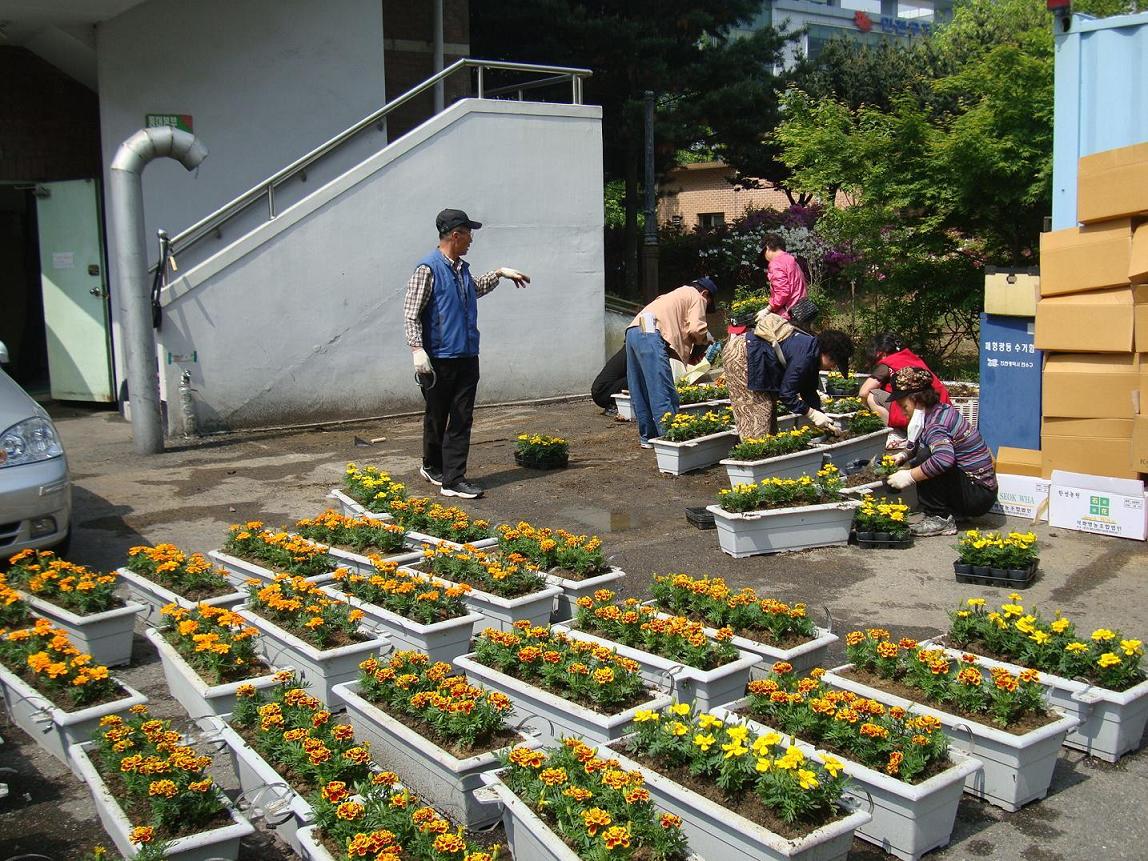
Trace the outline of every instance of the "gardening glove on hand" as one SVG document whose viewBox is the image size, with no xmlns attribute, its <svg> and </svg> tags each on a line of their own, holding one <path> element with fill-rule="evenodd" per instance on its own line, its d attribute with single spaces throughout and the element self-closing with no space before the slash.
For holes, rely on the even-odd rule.
<svg viewBox="0 0 1148 861">
<path fill-rule="evenodd" d="M 412 354 L 413 364 L 417 374 L 428 374 L 432 373 L 432 367 L 429 355 L 421 347 L 413 349 Z"/>
<path fill-rule="evenodd" d="M 499 269 L 495 272 L 501 277 L 515 281 L 516 287 L 523 287 L 531 282 L 529 276 L 514 269 L 504 267 Z"/>
<path fill-rule="evenodd" d="M 806 415 L 810 422 L 820 430 L 824 430 L 835 435 L 840 435 L 842 431 L 841 427 L 832 419 L 824 413 L 818 410 L 810 409 Z"/>
<path fill-rule="evenodd" d="M 916 481 L 913 477 L 910 469 L 902 469 L 889 476 L 886 481 L 890 488 L 901 491 L 916 483 Z"/>
<path fill-rule="evenodd" d="M 906 451 L 900 451 L 893 455 L 892 454 L 893 463 L 899 467 L 909 461 L 909 453 Z"/>
</svg>

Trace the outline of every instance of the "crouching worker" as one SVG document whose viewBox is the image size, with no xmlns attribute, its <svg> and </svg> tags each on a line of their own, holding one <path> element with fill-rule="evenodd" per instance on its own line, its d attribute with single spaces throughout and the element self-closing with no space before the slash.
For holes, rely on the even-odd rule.
<svg viewBox="0 0 1148 861">
<path fill-rule="evenodd" d="M 918 412 L 924 413 L 922 432 L 916 442 L 910 444 L 910 449 L 895 456 L 903 468 L 888 477 L 887 484 L 900 492 L 915 483 L 925 518 L 910 527 L 916 536 L 952 535 L 956 533 L 956 517 L 978 517 L 987 513 L 997 498 L 997 482 L 991 454 L 979 432 L 950 404 L 941 403 L 930 370 L 906 366 L 893 375 L 890 400 L 897 403 L 911 421 Z"/>
</svg>

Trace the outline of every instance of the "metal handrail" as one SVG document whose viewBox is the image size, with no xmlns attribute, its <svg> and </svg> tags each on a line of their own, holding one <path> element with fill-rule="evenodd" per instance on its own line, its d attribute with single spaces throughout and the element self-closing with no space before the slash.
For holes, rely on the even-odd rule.
<svg viewBox="0 0 1148 861">
<path fill-rule="evenodd" d="M 461 69 L 472 68 L 477 70 L 476 97 L 480 99 L 542 86 L 550 86 L 567 80 L 571 81 L 571 104 L 581 105 L 583 96 L 583 79 L 593 75 L 590 69 L 462 58 L 389 102 L 379 109 L 333 137 L 173 237 L 170 243 L 173 254 L 182 252 L 262 197 L 267 197 L 268 220 L 275 219 L 275 188 L 304 171 L 307 167 L 368 127 L 378 124 L 383 131 L 387 115 L 427 91 Z M 484 74 L 486 70 L 527 72 L 552 75 L 539 82 L 531 82 L 484 91 Z"/>
</svg>

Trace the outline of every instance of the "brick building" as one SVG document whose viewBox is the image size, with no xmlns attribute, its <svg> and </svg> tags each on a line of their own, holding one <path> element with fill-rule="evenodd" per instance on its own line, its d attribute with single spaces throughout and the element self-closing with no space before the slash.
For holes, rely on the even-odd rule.
<svg viewBox="0 0 1148 861">
<path fill-rule="evenodd" d="M 791 203 L 784 192 L 774 187 L 748 188 L 733 184 L 734 170 L 723 162 L 715 161 L 683 165 L 673 170 L 659 188 L 658 219 L 660 224 L 671 224 L 687 229 L 714 226 L 732 221 L 749 209 L 786 209 Z"/>
</svg>

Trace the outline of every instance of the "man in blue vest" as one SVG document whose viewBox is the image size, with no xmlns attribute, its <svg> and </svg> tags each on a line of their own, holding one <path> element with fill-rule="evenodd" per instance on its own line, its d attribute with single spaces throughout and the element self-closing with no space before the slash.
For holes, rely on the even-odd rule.
<svg viewBox="0 0 1148 861">
<path fill-rule="evenodd" d="M 479 369 L 479 332 L 477 326 L 477 299 L 493 290 L 503 277 L 513 280 L 518 288 L 531 282 L 527 275 L 505 266 L 472 279 L 468 264 L 462 260 L 472 243 L 472 231 L 482 227 L 459 209 L 443 209 L 436 218 L 439 246 L 419 261 L 409 281 L 404 304 L 404 329 L 425 402 L 422 465 L 419 471 L 423 478 L 440 488 L 441 495 L 471 499 L 483 496 L 483 490 L 465 477 Z"/>
</svg>

